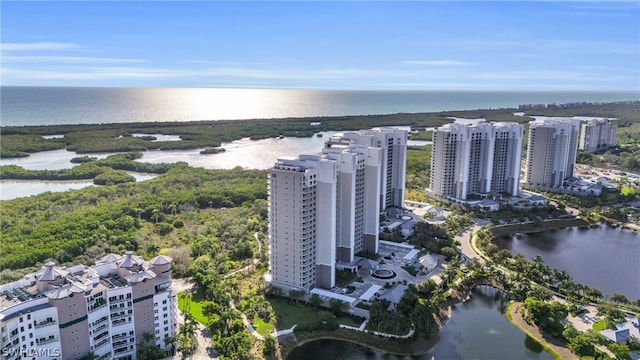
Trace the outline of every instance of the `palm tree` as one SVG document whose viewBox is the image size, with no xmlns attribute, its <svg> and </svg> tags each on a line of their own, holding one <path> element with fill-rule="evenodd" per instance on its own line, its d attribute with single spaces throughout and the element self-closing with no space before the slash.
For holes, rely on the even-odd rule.
<svg viewBox="0 0 640 360">
<path fill-rule="evenodd" d="M 159 209 L 155 208 L 152 211 L 152 216 L 155 220 L 155 223 L 158 223 L 159 218 L 160 214 L 161 213 Z"/>
<path fill-rule="evenodd" d="M 185 312 L 185 322 L 179 326 L 179 330 L 180 346 L 178 350 L 182 353 L 183 357 L 192 355 L 195 351 L 196 347 L 195 335 L 197 328 L 195 320 L 191 314 Z"/>
<path fill-rule="evenodd" d="M 154 243 L 152 243 L 148 245 L 146 251 L 151 255 L 156 255 L 160 250 L 160 246 Z"/>
<path fill-rule="evenodd" d="M 175 344 L 177 340 L 175 336 L 168 336 L 164 338 L 165 348 L 168 354 L 169 355 L 173 356 L 175 352 Z"/>
<path fill-rule="evenodd" d="M 156 348 L 155 345 L 155 338 L 153 334 L 149 332 L 147 332 L 142 335 L 140 342 L 136 344 L 136 348 L 137 358 L 146 360 L 150 360 L 155 358 L 152 352 L 152 348 Z"/>
<path fill-rule="evenodd" d="M 264 344 L 263 353 L 266 355 L 270 355 L 274 354 L 277 348 L 277 344 L 278 344 L 277 340 L 272 336 L 266 336 L 264 340 Z"/>
<path fill-rule="evenodd" d="M 236 317 L 236 315 L 235 311 L 230 308 L 221 308 L 220 311 L 220 321 L 222 325 L 224 335 L 229 335 L 231 331 L 233 323 Z"/>
</svg>

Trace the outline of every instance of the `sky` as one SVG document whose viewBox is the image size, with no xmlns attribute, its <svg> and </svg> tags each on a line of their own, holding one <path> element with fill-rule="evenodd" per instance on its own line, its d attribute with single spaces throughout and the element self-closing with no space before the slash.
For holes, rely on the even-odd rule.
<svg viewBox="0 0 640 360">
<path fill-rule="evenodd" d="M 640 91 L 640 1 L 613 2 L 609 1 L 496 1 L 408 1 L 295 1 L 291 2 L 155 1 L 20 1 L 2 0 L 0 4 L 0 78 L 2 85 L 29 86 L 201 87 L 268 88 L 355 90 L 612 90 Z"/>
</svg>

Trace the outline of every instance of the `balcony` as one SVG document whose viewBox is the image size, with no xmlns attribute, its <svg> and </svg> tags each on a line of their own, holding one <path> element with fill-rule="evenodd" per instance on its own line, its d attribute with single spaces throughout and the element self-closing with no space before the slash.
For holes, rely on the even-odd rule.
<svg viewBox="0 0 640 360">
<path fill-rule="evenodd" d="M 157 285 L 155 288 L 155 292 L 156 294 L 162 292 L 169 290 L 171 288 L 171 284 L 169 281 L 168 283 Z"/>
<path fill-rule="evenodd" d="M 53 320 L 47 320 L 36 323 L 34 325 L 35 328 L 41 328 L 49 326 L 56 325 L 57 323 L 57 321 Z"/>
<path fill-rule="evenodd" d="M 118 326 L 126 324 L 132 322 L 125 318 L 121 318 L 121 319 L 116 320 L 112 322 L 112 326 Z"/>
<path fill-rule="evenodd" d="M 115 344 L 116 341 L 123 340 L 127 340 L 127 342 L 130 337 L 131 339 L 131 335 L 125 334 L 124 335 L 120 334 L 118 335 L 116 335 L 112 336 L 112 342 L 113 340 Z"/>
<path fill-rule="evenodd" d="M 132 298 L 130 297 L 128 298 L 126 298 L 110 300 L 109 303 L 111 305 L 116 305 L 125 302 L 131 302 L 132 300 Z"/>
<path fill-rule="evenodd" d="M 109 339 L 108 337 L 99 342 L 95 345 L 94 344 L 94 349 L 97 349 L 103 346 L 108 343 L 109 343 Z"/>
<path fill-rule="evenodd" d="M 106 323 L 105 323 L 94 329 L 93 328 L 93 332 L 94 334 L 99 332 L 108 326 L 107 325 Z"/>
<path fill-rule="evenodd" d="M 105 307 L 107 304 L 103 299 L 103 302 L 96 302 L 90 306 L 88 308 L 88 312 L 91 313 L 92 313 L 100 309 Z"/>
<path fill-rule="evenodd" d="M 51 338 L 43 339 L 36 340 L 36 345 L 39 346 L 40 346 L 51 343 L 56 342 L 59 340 L 54 337 Z"/>
</svg>

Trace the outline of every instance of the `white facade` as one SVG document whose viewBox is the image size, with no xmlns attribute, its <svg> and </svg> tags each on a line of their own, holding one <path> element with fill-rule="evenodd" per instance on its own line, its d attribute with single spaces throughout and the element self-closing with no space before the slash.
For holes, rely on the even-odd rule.
<svg viewBox="0 0 640 360">
<path fill-rule="evenodd" d="M 322 150 L 322 156 L 336 161 L 338 166 L 337 181 L 336 216 L 336 227 L 337 261 L 349 263 L 353 261 L 357 253 L 364 251 L 377 253 L 377 245 L 379 222 L 378 212 L 380 199 L 378 193 L 380 186 L 381 156 L 381 149 L 360 145 L 351 145 L 336 145 Z"/>
<path fill-rule="evenodd" d="M 280 158 L 269 171 L 269 235 L 270 257 L 269 267 L 272 285 L 285 289 L 308 291 L 317 286 L 332 288 L 335 283 L 336 235 L 336 217 L 337 161 L 310 155 L 303 155 L 298 158 Z"/>
<path fill-rule="evenodd" d="M 89 268 L 79 265 L 70 268 L 58 267 L 53 263 L 48 263 L 37 272 L 28 275 L 16 282 L 0 285 L 0 326 L 2 334 L 2 358 L 11 359 L 27 358 L 66 359 L 79 359 L 91 352 L 99 359 L 136 359 L 136 345 L 142 341 L 147 333 L 156 335 L 154 345 L 166 350 L 170 345 L 163 340 L 174 337 L 176 324 L 176 313 L 175 296 L 170 289 L 171 258 L 159 255 L 147 262 L 128 251 L 124 256 L 109 254 Z M 151 315 L 157 314 L 155 325 Z"/>
<path fill-rule="evenodd" d="M 518 194 L 522 142 L 524 131 L 521 125 L 514 123 L 476 123 L 467 124 L 455 123 L 445 125 L 435 130 L 433 134 L 433 143 L 431 165 L 431 180 L 430 189 L 433 194 L 465 200 L 469 194 L 485 194 L 491 192 L 504 192 L 514 195 Z"/>
<path fill-rule="evenodd" d="M 605 119 L 593 119 L 581 125 L 581 129 L 579 145 L 580 149 L 587 152 L 593 152 L 610 147 L 615 145 L 616 138 L 617 124 Z"/>
<path fill-rule="evenodd" d="M 177 307 L 176 298 L 169 292 L 164 291 L 154 295 L 153 298 L 155 330 L 155 340 L 156 346 L 163 348 L 167 346 L 165 339 L 172 337 L 174 333 L 174 329 L 178 326 L 177 318 L 177 314 L 175 310 Z"/>
<path fill-rule="evenodd" d="M 301 155 L 297 158 L 285 157 L 279 159 L 269 171 L 269 235 L 270 257 L 269 272 L 264 276 L 268 283 L 285 291 L 300 290 L 308 292 L 313 288 L 331 288 L 335 286 L 335 271 L 337 263 L 352 263 L 359 252 L 378 253 L 379 211 L 383 197 L 381 193 L 382 173 L 389 154 L 388 149 L 370 145 L 378 131 L 374 131 L 361 142 L 356 142 L 360 135 L 332 138 L 320 154 L 312 155 Z M 396 164 L 385 169 L 405 168 L 403 156 L 403 165 Z M 402 158 L 392 154 L 391 158 Z M 395 190 L 385 193 L 392 194 Z"/>
<path fill-rule="evenodd" d="M 406 157 L 408 130 L 388 127 L 382 127 L 354 132 L 340 133 L 332 136 L 325 146 L 329 147 L 340 144 L 358 144 L 381 149 L 381 165 L 379 194 L 380 198 L 380 212 L 391 206 L 400 207 L 404 207 L 404 195 L 406 172 Z"/>
<path fill-rule="evenodd" d="M 0 355 L 3 359 L 10 360 L 22 358 L 51 359 L 62 359 L 59 328 L 56 308 L 51 306 L 47 298 L 39 298 L 23 302 L 3 311 L 0 315 L 0 320 L 2 324 L 1 337 L 2 351 Z"/>
<path fill-rule="evenodd" d="M 529 188 L 545 188 L 562 186 L 564 180 L 573 176 L 576 158 L 579 120 L 560 118 L 548 118 L 536 120 L 530 123 L 526 165 L 525 186 Z"/>
</svg>

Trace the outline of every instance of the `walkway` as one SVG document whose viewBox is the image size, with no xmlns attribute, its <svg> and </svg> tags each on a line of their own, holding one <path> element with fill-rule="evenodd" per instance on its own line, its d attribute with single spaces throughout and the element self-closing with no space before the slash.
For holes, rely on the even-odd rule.
<svg viewBox="0 0 640 360">
<path fill-rule="evenodd" d="M 281 330 L 274 329 L 271 335 L 276 338 L 280 336 L 288 335 L 293 333 L 295 328 L 297 325 L 298 324 L 294 324 L 291 328 L 287 329 Z"/>
<path fill-rule="evenodd" d="M 249 321 L 245 314 L 236 308 L 235 303 L 233 299 L 229 299 L 229 304 L 230 308 L 239 313 L 240 313 L 243 322 L 245 326 L 251 334 L 252 335 L 256 338 L 260 340 L 264 340 L 264 337 L 255 330 L 255 329 Z"/>
<path fill-rule="evenodd" d="M 228 278 L 239 272 L 244 272 L 250 270 L 256 266 L 259 262 L 260 261 L 258 258 L 254 258 L 251 264 L 245 266 L 239 269 L 234 270 L 224 275 L 224 279 Z M 257 232 L 254 232 L 254 237 L 257 243 L 259 251 L 259 253 L 261 253 L 262 245 Z"/>
<path fill-rule="evenodd" d="M 407 334 L 403 335 L 399 335 L 395 334 L 385 333 L 374 331 L 370 331 L 365 329 L 367 324 L 369 320 L 367 318 L 359 327 L 355 327 L 347 325 L 341 324 L 339 326 L 340 328 L 347 329 L 355 331 L 359 331 L 385 337 L 401 339 L 399 338 L 407 338 L 412 337 L 414 333 L 413 327 Z"/>
</svg>

